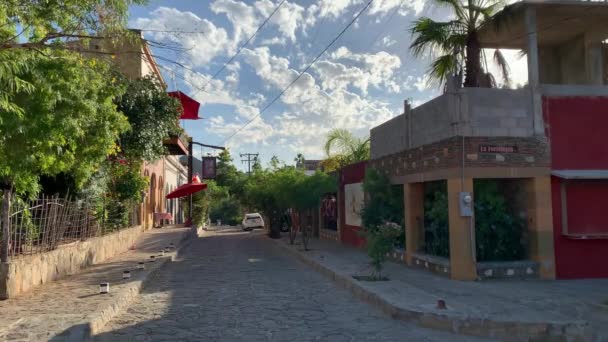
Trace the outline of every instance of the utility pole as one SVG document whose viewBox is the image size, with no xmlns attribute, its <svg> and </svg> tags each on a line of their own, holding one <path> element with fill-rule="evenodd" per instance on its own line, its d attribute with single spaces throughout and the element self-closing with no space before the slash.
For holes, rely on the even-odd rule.
<svg viewBox="0 0 608 342">
<path fill-rule="evenodd" d="M 247 163 L 248 165 L 248 174 L 251 174 L 251 163 L 256 161 L 256 160 L 259 155 L 259 153 L 241 153 L 240 156 L 241 158 L 246 157 L 246 159 L 241 159 L 242 163 Z"/>
</svg>

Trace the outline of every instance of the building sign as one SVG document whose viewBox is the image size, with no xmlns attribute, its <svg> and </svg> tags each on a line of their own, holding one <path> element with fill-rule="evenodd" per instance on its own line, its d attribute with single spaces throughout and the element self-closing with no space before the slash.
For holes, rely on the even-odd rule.
<svg viewBox="0 0 608 342">
<path fill-rule="evenodd" d="M 479 152 L 482 153 L 517 153 L 518 149 L 517 146 L 513 145 L 509 146 L 501 145 L 503 146 L 493 145 L 479 145 Z"/>
<path fill-rule="evenodd" d="M 216 177 L 216 157 L 203 157 L 202 160 L 202 178 L 205 179 L 215 179 Z"/>
</svg>

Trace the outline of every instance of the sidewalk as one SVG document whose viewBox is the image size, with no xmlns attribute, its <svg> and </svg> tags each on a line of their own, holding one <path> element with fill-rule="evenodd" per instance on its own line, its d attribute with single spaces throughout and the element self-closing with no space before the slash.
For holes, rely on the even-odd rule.
<svg viewBox="0 0 608 342">
<path fill-rule="evenodd" d="M 472 335 L 498 337 L 502 339 L 547 338 L 608 341 L 608 306 L 601 305 L 608 299 L 608 279 L 590 280 L 550 281 L 533 280 L 517 281 L 513 280 L 473 282 L 455 281 L 400 264 L 387 261 L 384 272 L 391 281 L 365 282 L 353 280 L 352 275 L 367 275 L 370 271 L 368 258 L 364 251 L 328 241 L 313 239 L 310 243 L 311 251 L 304 252 L 302 246 L 290 246 L 287 239 L 276 240 L 279 246 L 294 254 L 301 260 L 348 289 L 361 299 L 378 306 L 395 318 L 415 322 L 421 326 Z M 435 307 L 438 299 L 445 300 L 448 310 L 440 310 Z"/>
<path fill-rule="evenodd" d="M 43 285 L 17 298 L 0 301 L 0 340 L 23 341 L 82 341 L 126 306 L 136 297 L 144 281 L 164 264 L 172 259 L 178 251 L 193 234 L 191 228 L 164 228 L 147 231 L 137 241 L 135 250 L 130 250 L 106 261 L 88 268 L 79 273 L 54 282 Z M 154 262 L 150 262 L 150 255 L 158 255 L 160 251 L 172 242 L 177 248 Z M 110 282 L 110 293 L 102 295 L 98 294 L 101 282 Z M 131 278 L 122 280 L 123 270 L 131 270 Z M 139 261 L 146 261 L 145 270 L 136 270 Z"/>
</svg>

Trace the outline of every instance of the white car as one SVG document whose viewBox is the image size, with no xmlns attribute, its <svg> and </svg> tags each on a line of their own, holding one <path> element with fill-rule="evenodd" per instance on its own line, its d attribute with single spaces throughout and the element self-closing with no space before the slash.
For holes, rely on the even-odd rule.
<svg viewBox="0 0 608 342">
<path fill-rule="evenodd" d="M 242 224 L 243 230 L 247 231 L 248 230 L 252 230 L 256 228 L 264 228 L 264 222 L 262 216 L 258 213 L 249 213 L 251 214 L 246 214 L 242 222 Z"/>
</svg>

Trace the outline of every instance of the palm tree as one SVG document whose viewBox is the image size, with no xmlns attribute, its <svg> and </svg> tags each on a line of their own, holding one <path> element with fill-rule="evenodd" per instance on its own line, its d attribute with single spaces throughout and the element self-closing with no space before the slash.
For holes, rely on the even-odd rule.
<svg viewBox="0 0 608 342">
<path fill-rule="evenodd" d="M 415 40 L 410 44 L 410 49 L 417 58 L 428 53 L 434 56 L 430 69 L 430 79 L 444 84 L 451 75 L 462 77 L 464 70 L 464 87 L 495 86 L 493 76 L 488 73 L 487 61 L 479 43 L 478 32 L 479 28 L 504 4 L 504 0 L 434 0 L 438 5 L 447 6 L 453 10 L 455 18 L 448 21 L 435 21 L 427 17 L 422 17 L 416 20 L 410 30 Z M 496 50 L 494 54 L 494 60 L 500 68 L 504 84 L 509 85 L 509 69 L 505 59 L 500 51 Z M 482 67 L 482 56 L 484 61 L 485 67 Z"/>
<path fill-rule="evenodd" d="M 364 139 L 355 137 L 352 133 L 344 129 L 334 129 L 328 133 L 324 148 L 327 158 L 321 162 L 326 171 L 332 171 L 347 165 L 357 162 L 367 160 L 370 158 L 370 138 Z"/>
</svg>

